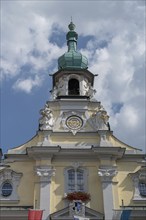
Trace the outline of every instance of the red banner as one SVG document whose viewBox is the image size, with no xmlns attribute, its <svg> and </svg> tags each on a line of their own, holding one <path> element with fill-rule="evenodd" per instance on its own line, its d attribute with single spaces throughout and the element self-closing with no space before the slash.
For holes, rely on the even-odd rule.
<svg viewBox="0 0 146 220">
<path fill-rule="evenodd" d="M 37 210 L 29 209 L 28 214 L 28 220 L 42 220 L 43 210 Z"/>
</svg>

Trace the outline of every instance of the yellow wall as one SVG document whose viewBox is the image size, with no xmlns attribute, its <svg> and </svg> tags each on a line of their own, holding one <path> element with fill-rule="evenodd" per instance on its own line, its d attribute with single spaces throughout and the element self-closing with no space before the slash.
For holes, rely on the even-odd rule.
<svg viewBox="0 0 146 220">
<path fill-rule="evenodd" d="M 135 202 L 133 201 L 133 197 L 135 190 L 135 186 L 134 188 L 133 182 L 130 176 L 129 177 L 129 173 L 134 173 L 139 170 L 141 166 L 136 163 L 138 162 L 128 162 L 122 161 L 118 163 L 118 173 L 117 177 L 118 183 L 118 188 L 119 202 L 119 206 L 123 205 L 122 204 L 122 200 L 123 200 L 124 206 L 142 205 L 142 203 L 144 204 L 146 203 L 141 201 L 140 205 L 139 202 Z"/>
<path fill-rule="evenodd" d="M 20 202 L 16 204 L 10 203 L 6 203 L 6 202 L 3 204 L 1 202 L 1 205 L 8 205 L 13 206 L 13 205 L 24 206 L 32 206 L 33 204 L 34 186 L 34 177 L 33 162 L 29 162 L 27 161 L 25 162 L 20 162 L 10 163 L 10 169 L 16 172 L 17 173 L 22 173 L 23 175 L 20 180 L 20 185 L 18 187 L 18 193 L 20 200 Z"/>
<path fill-rule="evenodd" d="M 39 184 L 39 177 L 37 177 L 34 171 L 35 165 L 42 165 L 51 164 L 51 162 L 48 158 L 48 160 L 38 160 L 37 162 L 29 161 L 10 163 L 12 170 L 19 173 L 23 173 L 18 189 L 18 193 L 20 197 L 20 202 L 15 205 L 22 206 L 29 206 L 35 205 L 35 208 L 39 208 L 39 193 L 40 195 L 39 189 L 40 185 Z M 118 172 L 117 176 L 113 178 L 113 184 L 114 206 L 115 209 L 119 209 L 122 204 L 122 199 L 125 206 L 131 206 L 137 204 L 132 200 L 134 192 L 133 182 L 128 174 L 133 173 L 140 169 L 140 166 L 136 163 L 138 162 L 124 161 L 121 160 L 116 163 Z M 83 162 L 82 167 L 86 168 L 88 172 L 88 179 L 87 177 L 88 188 L 87 189 L 91 196 L 91 201 L 86 205 L 89 207 L 99 212 L 103 213 L 103 196 L 102 187 L 100 179 L 98 175 L 98 169 L 100 165 L 115 165 L 115 163 L 109 160 L 105 160 L 99 161 L 97 158 L 97 161 L 91 162 L 87 161 L 87 160 Z M 55 212 L 65 207 L 65 202 L 63 199 L 65 191 L 65 176 L 64 174 L 65 168 L 70 167 L 74 159 L 71 161 L 52 161 L 52 166 L 56 169 L 56 174 L 52 177 L 50 198 L 51 204 L 51 210 L 50 208 L 51 213 Z M 7 204 L 8 205 L 14 205 L 12 204 Z M 5 204 L 0 205 L 7 205 Z"/>
</svg>

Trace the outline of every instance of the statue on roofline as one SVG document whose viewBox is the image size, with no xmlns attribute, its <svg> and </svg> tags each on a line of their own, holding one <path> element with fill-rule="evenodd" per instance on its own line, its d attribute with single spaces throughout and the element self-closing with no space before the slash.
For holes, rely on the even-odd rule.
<svg viewBox="0 0 146 220">
<path fill-rule="evenodd" d="M 39 130 L 48 130 L 52 129 L 54 122 L 53 115 L 51 110 L 48 105 L 49 104 L 45 104 L 44 110 L 43 108 L 42 110 L 41 108 L 40 113 L 42 116 L 39 120 Z"/>
</svg>

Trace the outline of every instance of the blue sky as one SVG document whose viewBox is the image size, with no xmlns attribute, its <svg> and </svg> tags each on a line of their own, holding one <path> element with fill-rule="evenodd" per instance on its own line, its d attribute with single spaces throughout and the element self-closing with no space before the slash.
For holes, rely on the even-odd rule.
<svg viewBox="0 0 146 220">
<path fill-rule="evenodd" d="M 95 79 L 96 99 L 102 103 L 110 116 L 111 129 L 114 131 L 114 135 L 124 142 L 135 147 L 145 150 L 145 1 L 114 1 L 110 0 L 104 1 L 89 1 L 22 1 L 8 1 L 6 0 L 1 2 L 1 9 L 2 13 L 1 18 L 1 147 L 5 153 L 10 147 L 15 147 L 24 143 L 33 137 L 36 133 L 38 128 L 39 112 L 49 98 L 52 84 L 52 78 L 48 75 L 54 73 L 57 69 L 57 58 L 67 50 L 66 43 L 66 34 L 68 30 L 68 25 L 72 16 L 79 36 L 78 43 L 78 48 L 82 53 L 88 57 L 90 71 L 100 75 Z"/>
</svg>

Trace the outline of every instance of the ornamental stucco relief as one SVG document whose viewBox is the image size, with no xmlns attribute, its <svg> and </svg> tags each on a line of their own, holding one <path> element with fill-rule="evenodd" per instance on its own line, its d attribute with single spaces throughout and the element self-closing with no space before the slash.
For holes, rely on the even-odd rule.
<svg viewBox="0 0 146 220">
<path fill-rule="evenodd" d="M 84 112 L 73 111 L 69 111 L 67 112 L 63 112 L 61 116 L 62 118 L 61 124 L 64 130 L 70 130 L 74 135 L 80 130 L 83 128 L 86 122 L 86 118 Z"/>
</svg>

